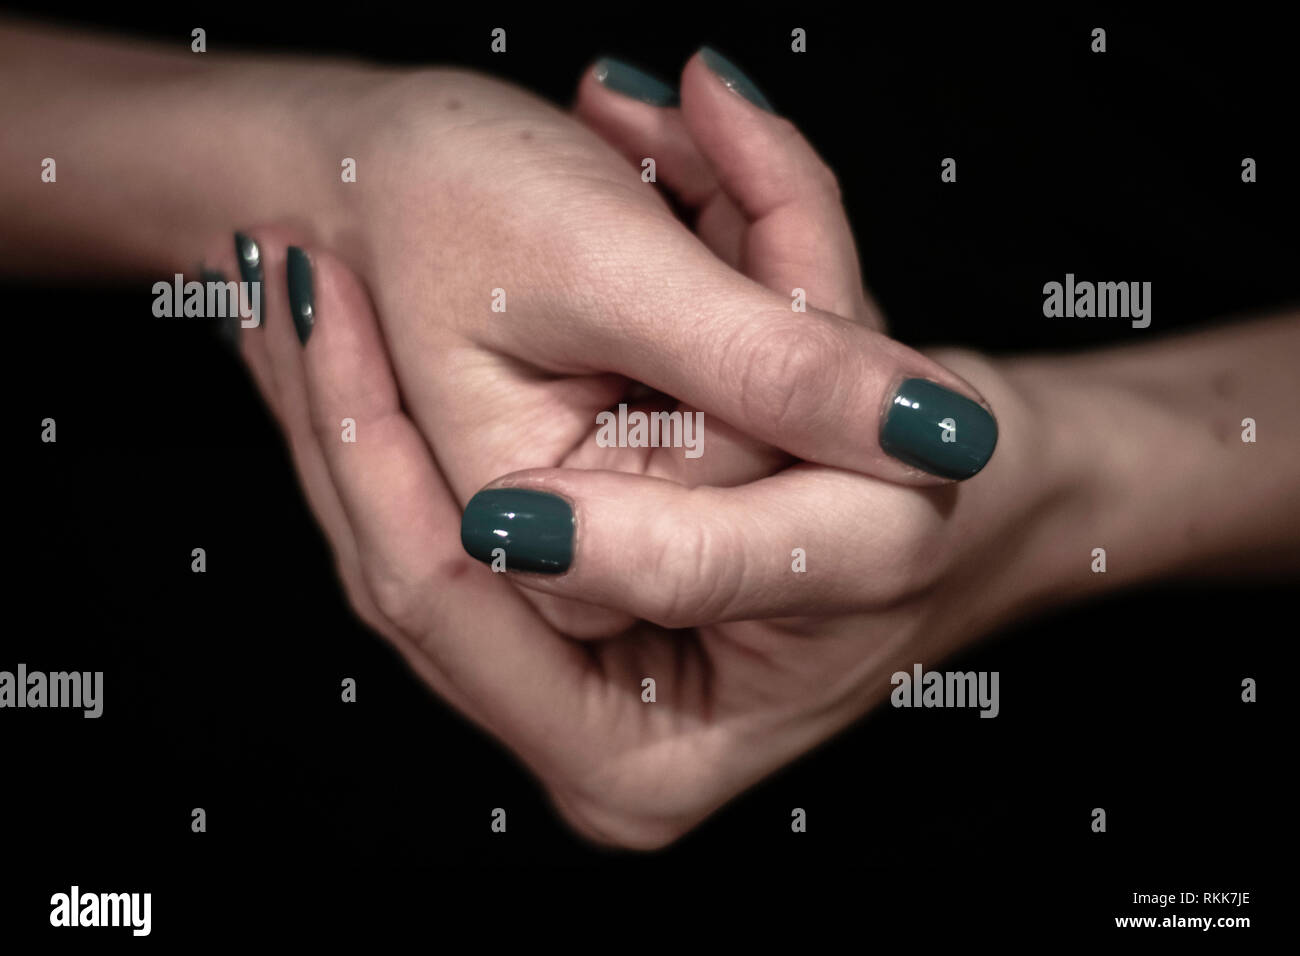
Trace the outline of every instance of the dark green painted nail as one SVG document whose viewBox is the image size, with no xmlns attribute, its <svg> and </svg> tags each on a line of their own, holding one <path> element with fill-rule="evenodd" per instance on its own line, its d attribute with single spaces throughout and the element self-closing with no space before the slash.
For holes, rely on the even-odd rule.
<svg viewBox="0 0 1300 956">
<path fill-rule="evenodd" d="M 958 480 L 969 478 L 979 472 L 992 456 L 997 440 L 997 423 L 990 413 L 977 403 L 931 381 L 913 378 L 903 381 L 886 411 L 880 434 L 880 445 L 890 455 L 914 467 L 935 475 Z"/>
<path fill-rule="evenodd" d="M 766 111 L 776 113 L 771 104 L 754 83 L 733 63 L 715 50 L 707 46 L 701 48 L 700 54 L 706 66 L 719 77 L 728 88 Z"/>
<path fill-rule="evenodd" d="M 677 105 L 679 95 L 672 87 L 653 76 L 631 65 L 612 58 L 605 57 L 599 60 L 594 67 L 594 76 L 602 85 L 618 93 L 654 106 L 663 107 Z"/>
<path fill-rule="evenodd" d="M 494 561 L 493 550 L 503 549 L 506 571 L 527 571 L 554 574 L 564 573 L 569 567 L 573 556 L 574 519 L 571 507 L 564 499 L 552 494 L 525 489 L 504 488 L 481 491 L 466 506 L 462 519 L 461 540 L 466 552 L 478 560 L 490 564 Z"/>
<path fill-rule="evenodd" d="M 232 301 L 228 295 L 224 299 L 228 305 L 234 303 L 235 311 L 230 315 L 216 318 L 216 330 L 219 341 L 225 346 L 238 352 L 238 338 L 240 318 L 238 311 L 238 291 Z M 215 282 L 224 284 L 228 281 L 222 272 L 205 267 L 200 268 L 200 280 L 206 285 L 211 282 Z"/>
<path fill-rule="evenodd" d="M 314 326 L 314 297 L 312 267 L 307 255 L 300 247 L 290 246 L 287 251 L 287 280 L 293 323 L 301 344 L 305 346 Z"/>
<path fill-rule="evenodd" d="M 251 285 L 256 282 L 256 295 L 252 294 L 252 301 L 258 303 L 253 313 L 256 320 L 253 328 L 261 327 L 262 315 L 261 304 L 264 300 L 263 289 L 263 266 L 260 250 L 256 242 L 246 235 L 236 232 L 234 236 L 237 261 L 242 281 Z"/>
</svg>

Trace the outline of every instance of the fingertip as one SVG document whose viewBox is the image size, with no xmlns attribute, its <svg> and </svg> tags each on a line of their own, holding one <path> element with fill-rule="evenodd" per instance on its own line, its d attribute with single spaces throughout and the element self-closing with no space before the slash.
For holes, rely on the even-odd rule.
<svg viewBox="0 0 1300 956">
<path fill-rule="evenodd" d="M 592 81 L 589 87 L 585 80 L 582 85 L 592 92 L 605 91 L 621 98 L 660 108 L 678 106 L 679 96 L 677 89 L 654 74 L 630 63 L 613 57 L 603 56 L 593 63 L 585 75 Z"/>
<path fill-rule="evenodd" d="M 879 437 L 880 448 L 887 454 L 910 468 L 951 481 L 963 481 L 978 475 L 992 458 L 998 441 L 998 424 L 986 402 L 978 401 L 927 378 L 905 378 L 894 387 L 882 415 Z"/>
<path fill-rule="evenodd" d="M 312 261 L 304 249 L 298 246 L 291 246 L 287 248 L 286 261 L 286 278 L 289 296 L 291 317 L 300 343 L 305 348 L 312 332 L 315 322 L 315 296 Z"/>
<path fill-rule="evenodd" d="M 561 575 L 568 571 L 573 561 L 576 524 L 574 507 L 567 498 L 546 490 L 495 484 L 475 494 L 466 505 L 461 519 L 461 540 L 464 550 L 472 557 L 501 571 L 519 571 L 550 575 Z"/>
<path fill-rule="evenodd" d="M 680 84 L 683 107 L 692 100 L 698 101 L 703 97 L 715 98 L 719 105 L 734 108 L 738 114 L 775 119 L 781 118 L 771 101 L 749 74 L 730 57 L 710 46 L 704 44 L 691 56 L 683 67 Z"/>
<path fill-rule="evenodd" d="M 208 243 L 197 267 L 198 279 L 206 285 L 215 282 L 224 285 L 239 280 L 238 268 L 229 240 Z M 214 333 L 220 344 L 237 356 L 240 352 L 240 328 L 241 322 L 239 293 L 237 285 L 234 294 L 224 300 L 234 306 L 233 310 L 227 309 L 227 314 L 215 316 Z"/>
<path fill-rule="evenodd" d="M 329 324 L 336 329 L 343 327 L 361 328 L 374 323 L 374 313 L 368 292 L 355 272 L 334 253 L 326 249 L 304 244 L 291 247 L 288 257 L 288 275 L 291 299 L 294 294 L 295 280 L 303 284 L 310 279 L 310 288 L 299 288 L 299 296 L 310 295 L 311 315 L 308 336 L 324 331 L 327 316 L 333 319 Z M 295 306 L 295 321 L 299 317 Z"/>
<path fill-rule="evenodd" d="M 368 291 L 356 273 L 333 253 L 319 247 L 307 244 L 291 247 L 286 256 L 286 274 L 292 313 L 304 359 L 308 387 L 319 407 L 329 409 L 331 427 L 338 426 L 341 418 L 378 420 L 400 406 L 396 381 Z"/>
<path fill-rule="evenodd" d="M 712 47 L 705 45 L 700 48 L 692 59 L 711 75 L 715 82 L 720 82 L 725 89 L 767 113 L 775 115 L 776 111 L 772 104 L 747 73 L 740 68 L 733 60 Z"/>
</svg>

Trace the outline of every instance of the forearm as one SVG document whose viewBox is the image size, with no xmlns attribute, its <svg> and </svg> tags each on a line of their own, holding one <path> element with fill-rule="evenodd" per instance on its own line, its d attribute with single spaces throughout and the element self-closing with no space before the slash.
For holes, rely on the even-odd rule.
<svg viewBox="0 0 1300 956">
<path fill-rule="evenodd" d="M 328 216 L 349 198 L 340 186 L 341 148 L 332 148 L 328 103 L 342 104 L 373 82 L 374 72 L 350 65 L 191 52 L 179 37 L 175 49 L 105 38 L 73 36 L 23 25 L 1 24 L 0 29 L 0 111 L 7 119 L 0 160 L 7 174 L 0 178 L 0 261 L 10 273 L 57 275 L 128 273 L 146 274 L 192 268 L 213 231 L 251 222 L 301 220 L 308 216 Z M 55 160 L 52 183 L 43 176 L 45 158 Z"/>
<path fill-rule="evenodd" d="M 1031 596 L 1037 601 L 1071 597 L 1158 578 L 1215 576 L 1223 578 L 1300 573 L 1300 426 L 1295 411 L 1300 405 L 1300 316 L 1290 315 L 1267 320 L 1232 323 L 1214 330 L 1066 358 L 1030 359 L 1009 364 L 1010 374 L 1042 412 L 1051 473 L 1063 476 L 1032 558 L 1041 584 Z M 1247 418 L 1255 423 L 1255 442 L 1243 441 Z M 1093 554 L 1105 548 L 1105 572 Z"/>
</svg>

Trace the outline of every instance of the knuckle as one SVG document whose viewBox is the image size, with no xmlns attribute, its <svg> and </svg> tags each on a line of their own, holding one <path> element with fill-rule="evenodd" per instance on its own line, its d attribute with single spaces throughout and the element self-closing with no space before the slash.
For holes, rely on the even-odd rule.
<svg viewBox="0 0 1300 956">
<path fill-rule="evenodd" d="M 819 157 L 815 161 L 815 175 L 820 188 L 830 199 L 834 204 L 842 204 L 843 194 L 840 181 L 834 170 Z"/>
<path fill-rule="evenodd" d="M 940 525 L 935 522 L 932 515 L 917 517 L 898 548 L 900 557 L 893 582 L 893 593 L 898 601 L 912 599 L 930 590 L 944 575 L 953 550 L 950 537 Z"/>
<path fill-rule="evenodd" d="M 681 628 L 713 622 L 722 618 L 733 604 L 739 591 L 738 563 L 739 555 L 731 540 L 731 534 L 718 523 L 689 519 L 683 521 L 661 524 L 649 552 L 653 563 L 650 572 L 656 585 L 647 614 L 652 622 L 667 628 Z M 707 512 L 696 508 L 685 508 L 681 514 L 698 515 Z"/>
<path fill-rule="evenodd" d="M 881 550 L 889 555 L 889 560 L 874 567 L 862 595 L 875 610 L 884 610 L 912 602 L 930 592 L 948 573 L 954 558 L 953 540 L 944 522 L 924 497 L 907 493 L 908 489 L 900 489 L 901 493 L 887 512 L 891 517 L 891 526 L 878 543 Z"/>
<path fill-rule="evenodd" d="M 405 631 L 413 630 L 418 620 L 421 596 L 427 592 L 388 564 L 375 560 L 368 560 L 363 557 L 361 564 L 361 576 L 367 593 L 375 609 L 386 619 L 399 629 Z"/>
<path fill-rule="evenodd" d="M 336 572 L 343 584 L 343 589 L 349 605 L 356 617 L 370 629 L 379 632 L 383 632 L 386 620 L 374 604 L 370 592 L 361 575 L 360 568 L 346 561 L 336 553 Z"/>
<path fill-rule="evenodd" d="M 724 799 L 711 776 L 698 770 L 716 767 L 723 754 L 733 751 L 736 739 L 730 734 L 713 732 L 701 734 L 682 734 L 658 742 L 650 759 L 641 747 L 609 753 L 577 775 L 549 775 L 544 783 L 554 806 L 564 820 L 578 832 L 597 843 L 632 850 L 656 850 L 673 843 L 706 817 Z"/>
<path fill-rule="evenodd" d="M 347 590 L 348 603 L 356 617 L 370 630 L 380 633 L 384 633 L 385 625 L 389 620 L 375 607 L 368 593 Z"/>
<path fill-rule="evenodd" d="M 307 402 L 308 408 L 307 418 L 311 433 L 320 447 L 327 452 L 333 445 L 341 440 L 342 430 L 341 422 L 332 422 L 322 406 L 322 402 Z"/>
<path fill-rule="evenodd" d="M 602 803 L 576 799 L 572 795 L 562 796 L 552 790 L 551 797 L 561 817 L 579 834 L 599 845 L 615 849 L 637 851 L 652 851 L 661 849 L 676 841 L 690 829 L 689 825 L 648 815 L 626 812 Z"/>
<path fill-rule="evenodd" d="M 838 368 L 846 349 L 844 344 L 833 330 L 817 322 L 782 320 L 766 328 L 750 341 L 748 348 L 740 350 L 743 364 L 738 376 L 737 393 L 756 421 L 780 429 L 803 425 L 825 413 L 838 388 Z"/>
<path fill-rule="evenodd" d="M 780 148 L 793 157 L 797 157 L 799 166 L 808 170 L 808 178 L 814 191 L 826 194 L 837 203 L 841 201 L 842 193 L 839 179 L 831 168 L 815 150 L 797 126 L 787 119 L 781 118 L 778 136 L 781 144 Z"/>
<path fill-rule="evenodd" d="M 464 555 L 445 555 L 426 564 L 422 562 L 410 564 L 394 554 L 386 557 L 360 553 L 359 576 L 364 592 L 375 612 L 392 625 L 407 634 L 423 634 L 446 606 L 448 593 L 454 590 L 456 583 L 480 570 L 478 563 Z"/>
</svg>

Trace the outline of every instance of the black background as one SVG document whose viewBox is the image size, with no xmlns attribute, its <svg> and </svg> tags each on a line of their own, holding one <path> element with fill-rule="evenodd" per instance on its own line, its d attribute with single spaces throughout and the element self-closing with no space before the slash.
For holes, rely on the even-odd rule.
<svg viewBox="0 0 1300 956">
<path fill-rule="evenodd" d="M 152 891 L 155 940 L 255 929 L 385 930 L 408 919 L 442 932 L 460 923 L 484 941 L 505 930 L 519 901 L 547 903 L 551 915 L 522 929 L 579 938 L 612 895 L 636 913 L 631 940 L 682 914 L 709 916 L 728 933 L 747 925 L 818 935 L 827 898 L 863 940 L 885 927 L 996 938 L 1025 924 L 1052 936 L 1115 931 L 1112 916 L 1169 913 L 1131 905 L 1132 892 L 1248 890 L 1256 928 L 1280 916 L 1267 875 L 1280 851 L 1282 648 L 1296 631 L 1288 582 L 1246 581 L 1229 588 L 1156 587 L 1069 609 L 991 637 L 952 665 L 1001 671 L 1001 716 L 884 709 L 741 797 L 675 846 L 651 856 L 596 850 L 569 833 L 510 754 L 443 705 L 349 611 L 280 439 L 244 372 L 204 325 L 142 318 L 145 289 L 6 284 L 7 311 L 11 558 L 0 669 L 105 671 L 105 716 L 30 710 L 1 712 L 0 919 L 6 934 L 48 929 L 49 895 L 69 888 Z M 65 23 L 100 23 L 188 46 L 190 28 L 206 27 L 209 52 L 231 47 L 347 54 L 398 62 L 464 64 L 506 77 L 568 105 L 579 74 L 598 54 L 618 55 L 671 79 L 701 42 L 727 52 L 811 139 L 841 178 L 868 282 L 900 339 L 916 345 L 953 341 L 998 353 L 1135 341 L 1294 305 L 1297 297 L 1295 93 L 1285 30 L 1244 11 L 1240 22 L 1140 20 L 1104 9 L 998 18 L 927 11 L 909 20 L 821 12 L 616 6 L 607 12 L 444 10 L 371 18 L 371 11 L 238 9 L 233 5 L 132 14 L 67 15 Z M 1064 276 L 1153 282 L 1153 325 L 1043 319 L 1041 285 Z M 791 27 L 808 29 L 808 54 L 789 52 Z M 508 54 L 489 53 L 489 31 L 508 29 Z M 958 158 L 958 184 L 939 182 L 939 161 Z M 1260 703 L 1239 701 L 1244 676 L 1260 681 Z M 341 678 L 358 680 L 359 703 L 340 704 Z M 1108 52 L 1089 52 L 1091 27 L 1108 29 Z M 509 833 L 491 834 L 489 813 L 507 807 Z M 42 418 L 58 420 L 58 444 L 38 441 Z M 790 833 L 793 806 L 808 809 L 808 833 Z M 1258 160 L 1259 183 L 1240 182 L 1242 157 Z M 191 548 L 207 549 L 207 574 L 190 573 Z M 1108 833 L 1090 832 L 1091 808 L 1107 809 Z M 190 832 L 191 808 L 207 809 L 208 833 Z M 775 909 L 751 903 L 770 892 L 783 899 Z M 1201 906 L 1183 915 L 1235 915 Z"/>
</svg>

